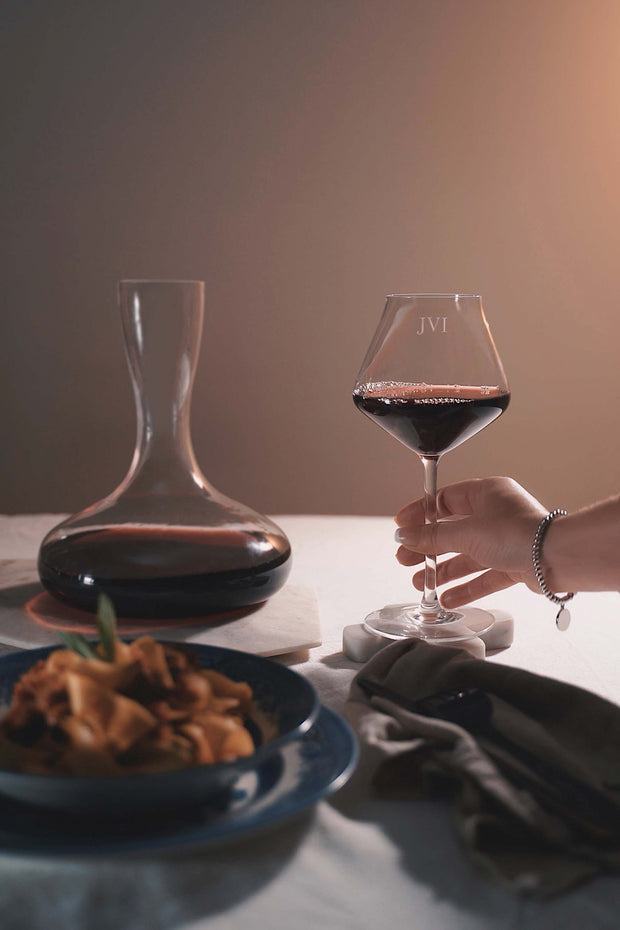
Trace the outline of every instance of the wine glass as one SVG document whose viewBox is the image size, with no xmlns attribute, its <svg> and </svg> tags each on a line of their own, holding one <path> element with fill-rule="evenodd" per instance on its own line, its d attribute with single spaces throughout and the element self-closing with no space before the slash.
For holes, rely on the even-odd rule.
<svg viewBox="0 0 620 930">
<path fill-rule="evenodd" d="M 387 297 L 384 311 L 357 378 L 353 394 L 355 405 L 371 419 L 419 456 L 424 468 L 425 522 L 432 523 L 437 521 L 437 468 L 440 457 L 474 435 L 501 415 L 507 407 L 510 397 L 508 383 L 484 313 L 480 296 L 457 294 L 394 294 Z M 440 604 L 436 588 L 437 555 L 430 554 L 425 557 L 424 595 L 417 605 L 390 605 L 367 615 L 364 626 L 368 631 L 392 639 L 411 637 L 446 642 L 464 641 L 487 632 L 494 624 L 493 614 L 470 606 L 446 611 Z"/>
</svg>

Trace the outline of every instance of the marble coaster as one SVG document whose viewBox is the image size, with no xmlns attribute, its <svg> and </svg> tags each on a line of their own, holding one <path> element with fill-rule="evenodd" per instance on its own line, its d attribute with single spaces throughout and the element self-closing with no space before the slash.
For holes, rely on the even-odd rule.
<svg viewBox="0 0 620 930">
<path fill-rule="evenodd" d="M 119 635 L 137 635 L 156 632 L 158 638 L 237 649 L 263 656 L 276 656 L 321 645 L 321 635 L 318 604 L 315 592 L 310 588 L 289 585 L 262 604 L 255 607 L 224 614 L 193 618 L 153 620 L 118 619 Z M 57 645 L 59 630 L 95 634 L 95 622 L 92 614 L 64 605 L 44 591 L 39 581 L 35 559 L 0 559 L 0 644 L 22 648 Z"/>
<path fill-rule="evenodd" d="M 464 649 L 474 658 L 484 659 L 487 654 L 508 648 L 513 643 L 514 631 L 514 621 L 512 616 L 505 611 L 485 608 L 493 615 L 495 622 L 492 628 L 479 636 L 460 643 L 438 642 L 436 646 L 458 647 Z M 363 624 L 354 624 L 346 626 L 343 630 L 343 651 L 350 660 L 359 663 L 365 663 L 378 651 L 385 646 L 395 641 L 369 632 L 364 628 Z"/>
</svg>

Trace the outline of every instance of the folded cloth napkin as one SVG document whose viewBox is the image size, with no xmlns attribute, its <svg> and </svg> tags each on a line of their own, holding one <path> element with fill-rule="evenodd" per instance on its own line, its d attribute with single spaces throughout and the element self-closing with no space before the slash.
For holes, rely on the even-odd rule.
<svg viewBox="0 0 620 930">
<path fill-rule="evenodd" d="M 517 893 L 556 894 L 602 871 L 620 871 L 620 707 L 582 689 L 515 668 L 472 658 L 463 649 L 430 645 L 416 639 L 393 642 L 374 655 L 353 680 L 346 711 L 363 744 L 377 757 L 372 783 L 379 796 L 390 798 L 451 797 L 458 831 L 467 852 L 494 880 Z"/>
</svg>

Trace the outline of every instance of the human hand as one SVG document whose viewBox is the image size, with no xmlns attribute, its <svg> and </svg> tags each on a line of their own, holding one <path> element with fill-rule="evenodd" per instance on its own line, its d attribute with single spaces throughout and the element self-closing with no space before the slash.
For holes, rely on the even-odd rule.
<svg viewBox="0 0 620 930">
<path fill-rule="evenodd" d="M 539 590 L 532 566 L 531 549 L 538 524 L 547 512 L 543 505 L 510 477 L 493 477 L 469 480 L 445 486 L 438 494 L 438 523 L 424 525 L 424 498 L 411 502 L 396 515 L 397 539 L 401 544 L 396 556 L 401 565 L 412 566 L 423 562 L 425 554 L 458 553 L 437 564 L 437 586 L 450 583 L 473 573 L 483 573 L 461 584 L 450 588 L 442 594 L 441 600 L 444 607 L 456 607 L 524 581 L 534 592 Z M 424 570 L 413 574 L 413 584 L 419 590 L 424 590 Z"/>
</svg>

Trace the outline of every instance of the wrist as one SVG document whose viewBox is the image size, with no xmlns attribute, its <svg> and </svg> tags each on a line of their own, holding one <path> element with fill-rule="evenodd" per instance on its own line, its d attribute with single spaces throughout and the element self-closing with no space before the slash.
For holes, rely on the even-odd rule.
<svg viewBox="0 0 620 930">
<path fill-rule="evenodd" d="M 555 519 L 550 526 L 546 535 L 541 555 L 541 565 L 548 587 L 554 592 L 561 593 L 565 591 L 620 591 L 620 561 L 618 557 L 620 550 L 620 498 L 614 498 Z"/>
</svg>

